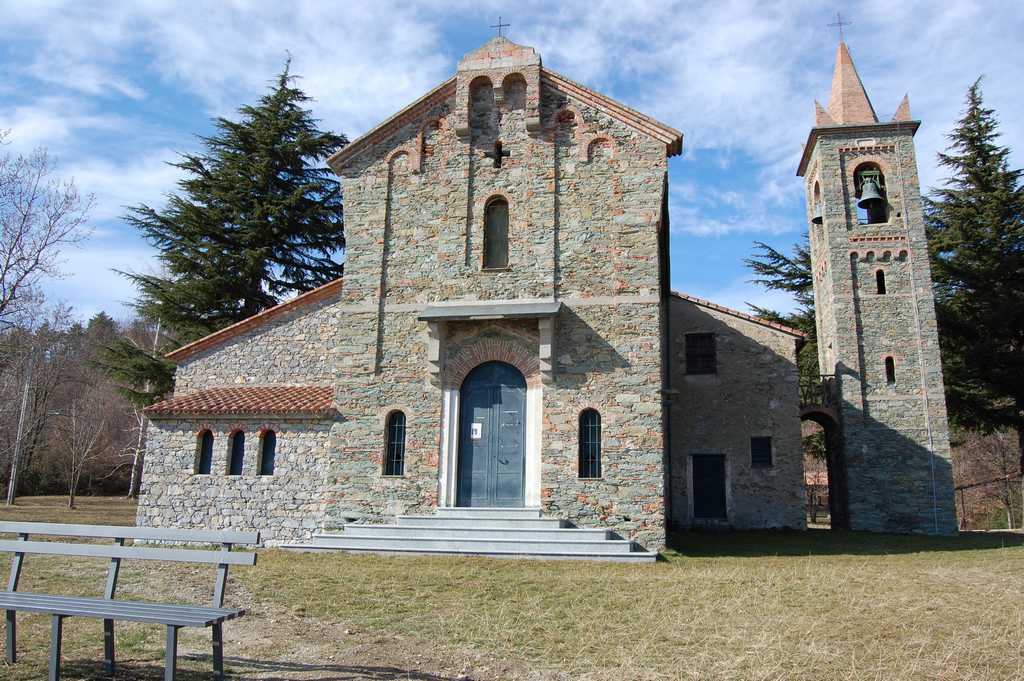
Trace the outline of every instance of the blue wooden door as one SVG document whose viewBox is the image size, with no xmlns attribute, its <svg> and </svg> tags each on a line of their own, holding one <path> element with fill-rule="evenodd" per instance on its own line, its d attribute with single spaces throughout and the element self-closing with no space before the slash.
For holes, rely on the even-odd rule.
<svg viewBox="0 0 1024 681">
<path fill-rule="evenodd" d="M 460 425 L 457 505 L 462 506 L 493 506 L 518 507 L 523 505 L 525 456 L 525 407 L 526 385 L 522 374 L 512 366 L 499 362 L 490 362 L 477 367 L 464 381 L 460 394 Z"/>
</svg>

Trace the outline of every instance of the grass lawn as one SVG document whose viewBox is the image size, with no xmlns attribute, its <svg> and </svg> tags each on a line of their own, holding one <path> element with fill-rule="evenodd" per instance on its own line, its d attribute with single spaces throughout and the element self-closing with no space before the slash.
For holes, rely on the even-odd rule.
<svg viewBox="0 0 1024 681">
<path fill-rule="evenodd" d="M 678 536 L 664 560 L 652 566 L 426 557 L 383 557 L 262 551 L 256 568 L 235 570 L 227 602 L 252 608 L 252 615 L 226 626 L 228 666 L 245 679 L 386 679 L 455 680 L 462 671 L 472 679 L 579 679 L 637 681 L 648 679 L 1024 679 L 1024 548 L 1020 534 L 973 534 L 937 539 L 812 531 L 805 533 L 686 534 Z M 211 571 L 179 566 L 126 565 L 123 592 L 129 597 L 203 600 L 212 581 Z M 25 585 L 71 593 L 100 590 L 105 566 L 101 561 L 78 563 L 32 557 L 25 569 Z M 118 645 L 130 668 L 123 678 L 158 679 L 163 633 L 158 627 L 120 626 Z M 70 620 L 66 626 L 69 679 L 97 678 L 102 648 L 100 623 Z M 22 661 L 7 669 L 8 679 L 36 679 L 45 675 L 46 618 L 22 616 Z M 79 517 L 40 501 L 35 519 L 104 523 L 132 517 L 127 504 L 83 499 Z M 189 632 L 181 647 L 195 657 L 182 665 L 193 672 L 209 669 L 207 641 L 202 632 Z M 34 502 L 26 499 L 16 512 L 21 520 Z M 0 519 L 13 517 L 3 508 Z"/>
</svg>

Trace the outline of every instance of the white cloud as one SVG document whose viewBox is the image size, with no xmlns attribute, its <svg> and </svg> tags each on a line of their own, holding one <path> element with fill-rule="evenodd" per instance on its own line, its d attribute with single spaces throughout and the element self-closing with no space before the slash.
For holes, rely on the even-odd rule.
<svg viewBox="0 0 1024 681">
<path fill-rule="evenodd" d="M 158 209 L 163 203 L 165 195 L 177 189 L 176 183 L 182 174 L 180 170 L 167 164 L 167 161 L 176 160 L 177 156 L 172 150 L 164 149 L 151 152 L 142 157 L 122 159 L 118 162 L 99 158 L 88 158 L 75 163 L 62 166 L 61 175 L 73 178 L 80 192 L 95 195 L 96 205 L 90 215 L 91 221 L 98 222 L 118 219 L 126 213 L 126 207 L 145 203 Z"/>
</svg>

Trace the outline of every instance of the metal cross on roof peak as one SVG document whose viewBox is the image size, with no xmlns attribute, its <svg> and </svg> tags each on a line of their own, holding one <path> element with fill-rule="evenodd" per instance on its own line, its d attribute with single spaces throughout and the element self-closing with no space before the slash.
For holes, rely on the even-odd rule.
<svg viewBox="0 0 1024 681">
<path fill-rule="evenodd" d="M 498 21 L 496 25 L 489 26 L 492 28 L 497 29 L 497 35 L 501 37 L 503 36 L 502 32 L 503 28 L 507 28 L 510 27 L 510 24 L 502 23 L 502 17 L 499 15 Z"/>
<path fill-rule="evenodd" d="M 836 14 L 836 21 L 827 25 L 830 27 L 837 27 L 839 35 L 840 42 L 845 42 L 844 30 L 844 26 L 852 25 L 852 22 L 844 21 L 840 13 L 838 11 Z"/>
</svg>

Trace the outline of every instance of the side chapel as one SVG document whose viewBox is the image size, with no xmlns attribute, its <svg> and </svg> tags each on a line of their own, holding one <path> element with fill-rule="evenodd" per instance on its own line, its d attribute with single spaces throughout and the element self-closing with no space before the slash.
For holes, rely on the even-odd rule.
<svg viewBox="0 0 1024 681">
<path fill-rule="evenodd" d="M 347 242 L 345 277 L 170 353 L 177 366 L 174 396 L 153 406 L 139 523 L 143 525 L 259 529 L 270 543 L 370 550 L 448 550 L 471 553 L 606 554 L 605 547 L 655 551 L 665 546 L 666 529 L 705 525 L 742 528 L 805 527 L 799 393 L 795 358 L 804 337 L 796 330 L 670 290 L 667 158 L 681 153 L 682 133 L 544 67 L 537 51 L 498 36 L 462 58 L 453 76 L 328 159 L 343 183 Z"/>
</svg>

